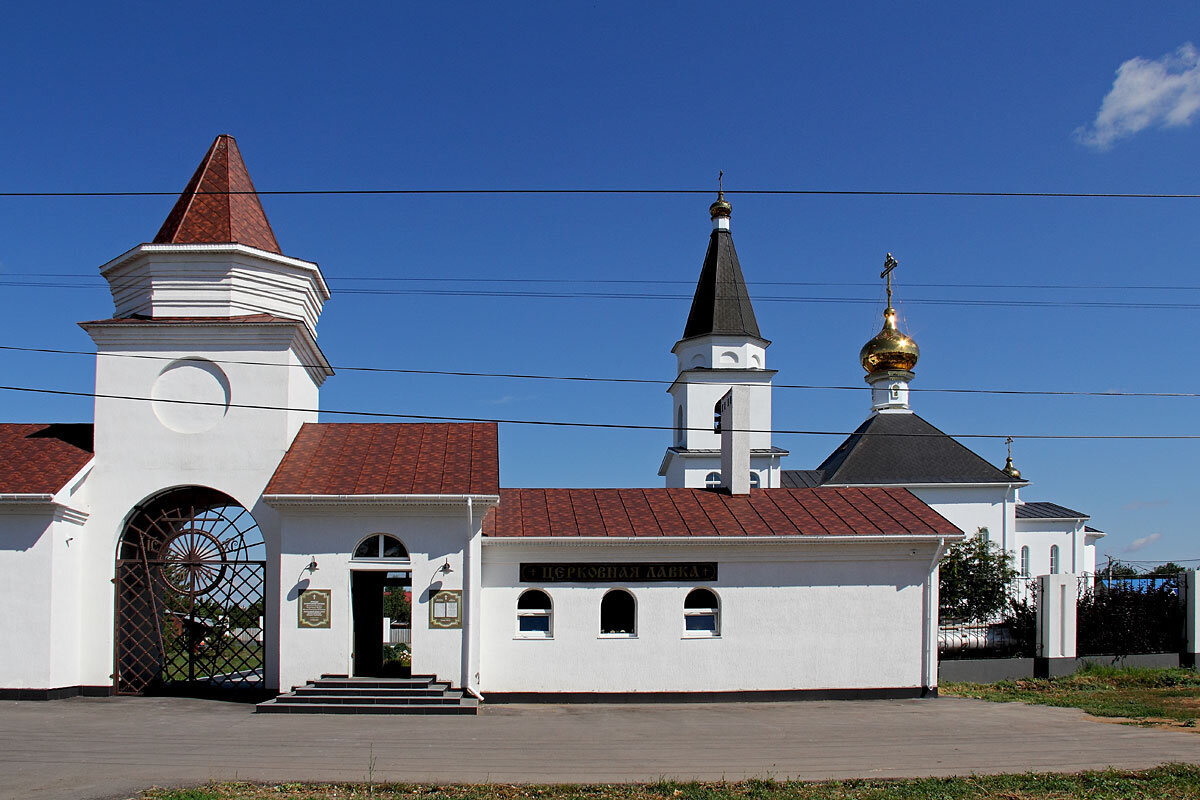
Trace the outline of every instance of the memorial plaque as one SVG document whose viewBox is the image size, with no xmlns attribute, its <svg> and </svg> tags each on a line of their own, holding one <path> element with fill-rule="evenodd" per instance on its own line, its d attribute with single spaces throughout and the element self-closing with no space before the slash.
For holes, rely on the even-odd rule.
<svg viewBox="0 0 1200 800">
<path fill-rule="evenodd" d="M 520 582 L 541 584 L 560 582 L 583 583 L 627 583 L 650 582 L 710 583 L 717 582 L 718 566 L 716 562 L 621 563 L 520 563 Z"/>
<path fill-rule="evenodd" d="M 301 592 L 298 605 L 298 628 L 331 628 L 331 589 L 313 589 Z"/>
<path fill-rule="evenodd" d="M 462 590 L 443 590 L 434 594 L 430 601 L 430 629 L 462 629 Z"/>
</svg>

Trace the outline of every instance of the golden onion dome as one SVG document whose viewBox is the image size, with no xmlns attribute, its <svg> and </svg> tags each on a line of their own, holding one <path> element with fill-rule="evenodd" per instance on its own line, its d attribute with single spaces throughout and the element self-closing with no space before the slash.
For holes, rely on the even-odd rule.
<svg viewBox="0 0 1200 800">
<path fill-rule="evenodd" d="M 731 217 L 732 205 L 723 197 L 723 191 L 719 191 L 717 200 L 710 205 L 710 216 L 713 220 L 719 217 Z"/>
<path fill-rule="evenodd" d="M 863 346 L 860 352 L 860 361 L 868 374 L 894 370 L 911 371 L 919 359 L 919 349 L 916 343 L 897 328 L 895 309 L 889 306 L 884 313 L 884 324 L 880 332 Z"/>
<path fill-rule="evenodd" d="M 1015 467 L 1011 455 L 1009 455 L 1006 460 L 1005 466 L 1003 467 L 1002 471 L 1015 479 L 1021 479 L 1021 472 Z"/>
</svg>

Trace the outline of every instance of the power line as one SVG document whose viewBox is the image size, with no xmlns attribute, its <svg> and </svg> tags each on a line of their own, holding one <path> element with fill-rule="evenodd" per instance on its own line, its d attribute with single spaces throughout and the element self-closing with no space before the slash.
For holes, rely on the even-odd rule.
<svg viewBox="0 0 1200 800">
<path fill-rule="evenodd" d="M 422 296 L 607 300 L 690 300 L 692 295 L 642 292 L 587 292 L 467 289 L 434 289 L 422 288 L 400 289 L 362 289 L 340 288 L 338 293 L 356 295 Z M 1200 310 L 1200 303 L 1103 301 L 906 298 L 904 304 L 911 305 L 986 307 L 1125 309 L 1146 310 Z M 796 303 L 878 305 L 876 298 L 760 295 L 754 298 L 755 303 Z M 0 286 L 19 288 L 60 288 L 96 290 L 103 288 L 103 284 L 79 284 L 60 282 L 0 281 Z"/>
<path fill-rule="evenodd" d="M 712 188 L 454 188 L 441 187 L 437 188 L 363 188 L 222 191 L 195 191 L 197 195 L 323 196 L 446 195 L 713 195 Z M 794 196 L 952 197 L 975 198 L 1039 198 L 1062 199 L 1085 198 L 1110 199 L 1200 199 L 1200 194 L 1179 193 L 998 191 L 950 191 L 794 189 L 748 188 L 724 191 L 729 195 Z M 56 197 L 99 198 L 179 196 L 179 191 L 0 191 L 0 197 L 19 198 L 52 198 Z"/>
<path fill-rule="evenodd" d="M 671 386 L 677 383 L 688 385 L 708 382 L 675 381 L 663 379 L 604 377 L 523 373 L 484 372 L 459 370 L 440 370 L 340 365 L 329 365 L 332 370 L 339 371 L 394 374 L 576 382 L 657 385 Z M 1200 392 L 1145 392 L 958 388 L 910 387 L 911 392 L 1015 395 L 1164 398 L 1200 398 Z M 164 361 L 175 361 L 177 357 L 129 353 L 98 353 L 74 350 L 0 345 L 0 351 L 113 358 L 125 358 Z M 312 369 L 325 367 L 323 365 L 304 363 L 283 363 L 259 361 L 208 359 L 214 363 L 224 365 L 259 366 Z M 871 391 L 871 386 L 806 384 L 772 384 L 773 389 Z M 729 383 L 735 385 L 755 386 L 760 384 Z"/>
<path fill-rule="evenodd" d="M 673 426 L 505 418 L 454 416 L 349 410 L 308 408 L 268 405 L 215 402 L 179 399 L 155 398 L 128 395 L 0 385 L 0 390 L 48 395 L 177 404 L 210 407 L 293 412 L 396 419 L 580 428 L 670 431 L 678 430 Z M 1003 439 L 1008 438 L 1024 440 L 1200 440 L 1200 434 L 945 434 L 940 432 L 922 433 L 883 433 L 790 429 L 735 429 L 735 432 L 820 436 L 879 436 L 916 438 L 950 436 L 957 439 Z M 707 431 L 711 428 L 685 428 L 690 431 Z"/>
<path fill-rule="evenodd" d="M 672 285 L 695 286 L 694 280 L 664 279 L 564 278 L 517 278 L 442 276 L 437 277 L 338 275 L 325 277 L 328 282 L 359 281 L 440 283 L 565 284 Z M 904 286 L 912 288 L 1077 290 L 1111 290 L 1200 291 L 1200 285 L 1135 284 L 1131 285 L 1105 284 L 1015 284 L 906 282 Z M 746 286 L 777 286 L 879 288 L 879 282 L 813 281 L 746 281 Z M 78 272 L 6 272 L 5 276 L 26 277 L 56 277 L 83 278 L 93 282 L 102 278 L 98 274 Z"/>
</svg>

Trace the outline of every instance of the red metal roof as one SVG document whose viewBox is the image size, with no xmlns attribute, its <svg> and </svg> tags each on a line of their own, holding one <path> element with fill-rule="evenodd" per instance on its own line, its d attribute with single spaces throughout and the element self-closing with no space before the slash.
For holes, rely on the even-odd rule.
<svg viewBox="0 0 1200 800">
<path fill-rule="evenodd" d="M 283 495 L 465 494 L 495 494 L 499 492 L 497 430 L 495 423 L 308 423 L 303 426 L 273 476 L 264 493 Z"/>
<path fill-rule="evenodd" d="M 905 488 L 868 488 L 764 489 L 737 496 L 711 490 L 674 488 L 664 489 L 501 489 L 499 506 L 490 511 L 484 523 L 484 535 L 499 537 L 663 537 L 857 535 L 961 535 L 961 531 Z"/>
<path fill-rule="evenodd" d="M 88 424 L 34 424 L 0 423 L 0 494 L 55 494 L 92 459 L 92 426 Z"/>
<path fill-rule="evenodd" d="M 226 134 L 217 136 L 152 242 L 168 244 L 223 243 L 238 243 L 281 254 L 280 248 L 263 209 L 234 138 Z"/>
</svg>

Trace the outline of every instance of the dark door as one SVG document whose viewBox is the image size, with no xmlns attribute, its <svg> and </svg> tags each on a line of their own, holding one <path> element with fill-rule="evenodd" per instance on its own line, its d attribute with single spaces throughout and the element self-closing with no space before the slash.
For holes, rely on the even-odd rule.
<svg viewBox="0 0 1200 800">
<path fill-rule="evenodd" d="M 354 633 L 353 673 L 357 676 L 380 676 L 383 669 L 383 589 L 387 572 L 352 571 L 352 602 Z"/>
</svg>

